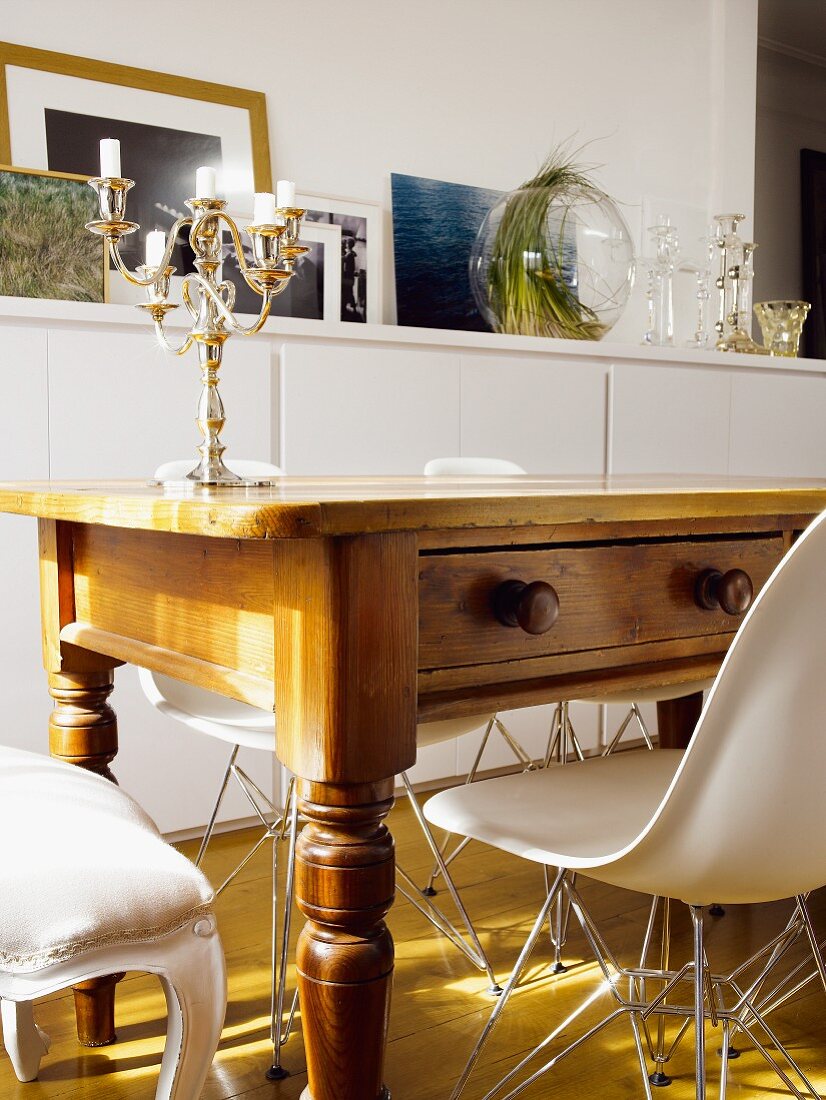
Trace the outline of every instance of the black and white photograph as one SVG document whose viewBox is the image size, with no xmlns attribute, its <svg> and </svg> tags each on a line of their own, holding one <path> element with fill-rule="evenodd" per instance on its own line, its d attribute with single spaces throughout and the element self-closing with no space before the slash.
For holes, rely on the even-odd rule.
<svg viewBox="0 0 826 1100">
<path fill-rule="evenodd" d="M 305 215 L 305 221 L 341 226 L 341 289 L 340 320 L 365 323 L 367 319 L 367 289 L 368 281 L 367 258 L 367 218 L 308 209 Z"/>
<path fill-rule="evenodd" d="M 100 141 L 106 137 L 120 140 L 123 176 L 136 181 L 128 196 L 128 217 L 140 225 L 138 231 L 121 239 L 121 253 L 125 263 L 133 269 L 144 261 L 146 234 L 158 228 L 168 234 L 177 217 L 190 214 L 184 202 L 194 196 L 196 171 L 199 166 L 208 165 L 216 169 L 220 181 L 222 166 L 221 138 L 215 135 L 191 133 L 182 130 L 46 108 L 45 115 L 48 168 L 53 171 L 98 175 Z M 179 275 L 193 271 L 191 250 L 178 242 L 171 262 Z"/>
<path fill-rule="evenodd" d="M 341 227 L 341 299 L 338 319 L 345 322 L 366 323 L 381 323 L 381 209 L 376 204 L 360 201 L 308 193 L 297 195 L 297 202 L 306 209 L 304 223 Z"/>
</svg>

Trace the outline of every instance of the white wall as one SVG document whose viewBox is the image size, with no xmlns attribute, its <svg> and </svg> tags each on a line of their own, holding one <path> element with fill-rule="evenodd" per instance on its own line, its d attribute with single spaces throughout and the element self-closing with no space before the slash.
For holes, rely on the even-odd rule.
<svg viewBox="0 0 826 1100">
<path fill-rule="evenodd" d="M 8 41 L 262 90 L 267 94 L 271 145 L 277 176 L 297 179 L 302 189 L 389 202 L 389 173 L 395 171 L 502 189 L 515 187 L 532 173 L 555 143 L 570 137 L 589 146 L 584 153 L 605 189 L 621 202 L 632 232 L 639 234 L 644 198 L 649 209 L 671 208 L 679 218 L 687 241 L 696 239 L 711 214 L 732 205 L 752 214 L 755 57 L 758 0 L 536 0 L 352 0 L 305 0 L 298 5 L 277 0 L 234 0 L 231 6 L 211 0 L 146 0 L 123 14 L 120 34 L 93 35 L 107 21 L 100 0 L 40 0 L 35 4 L 3 4 L 2 37 Z M 645 323 L 641 285 L 613 337 L 637 341 Z M 226 31 L 216 31 L 213 48 L 187 48 L 188 28 L 207 28 L 210 15 L 227 19 Z M 278 30 L 281 22 L 300 28 L 298 34 Z M 285 72 L 284 55 L 296 60 Z"/>
<path fill-rule="evenodd" d="M 755 258 L 754 301 L 803 298 L 801 240 L 800 149 L 809 148 L 826 152 L 826 68 L 761 46 L 758 55 L 755 209 L 756 213 L 755 238 L 760 246 Z"/>
</svg>

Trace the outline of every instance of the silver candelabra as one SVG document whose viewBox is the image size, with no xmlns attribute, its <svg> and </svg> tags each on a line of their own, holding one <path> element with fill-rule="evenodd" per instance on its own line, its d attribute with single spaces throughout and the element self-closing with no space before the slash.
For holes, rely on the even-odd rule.
<svg viewBox="0 0 826 1100">
<path fill-rule="evenodd" d="M 238 225 L 225 211 L 226 201 L 212 197 L 196 197 L 185 202 L 192 216 L 178 218 L 168 235 L 163 254 L 130 272 L 120 256 L 120 239 L 139 230 L 139 224 L 126 220 L 126 199 L 135 181 L 116 175 L 90 179 L 89 184 L 98 194 L 100 217 L 85 228 L 105 238 L 116 268 L 130 284 L 146 289 L 148 299 L 137 306 L 151 315 L 160 344 L 169 352 L 182 356 L 195 344 L 200 365 L 202 387 L 197 407 L 196 421 L 203 438 L 197 449 L 200 458 L 185 480 L 195 486 L 233 486 L 257 484 L 228 470 L 222 458 L 225 447 L 219 440 L 226 418 L 218 387 L 224 344 L 230 335 L 251 336 L 260 330 L 268 317 L 273 299 L 285 290 L 298 260 L 309 249 L 297 243 L 304 210 L 293 205 L 276 207 L 272 195 L 268 221 L 245 228 L 252 245 L 253 265 L 245 261 Z M 196 271 L 183 276 L 182 300 L 192 319 L 190 330 L 178 347 L 171 345 L 164 330 L 165 315 L 178 307 L 169 301 L 170 279 L 175 270 L 169 263 L 178 237 L 188 228 Z M 235 287 L 231 281 L 218 281 L 221 268 L 223 226 L 230 231 L 242 278 L 262 299 L 259 315 L 250 326 L 241 325 L 234 315 Z"/>
</svg>

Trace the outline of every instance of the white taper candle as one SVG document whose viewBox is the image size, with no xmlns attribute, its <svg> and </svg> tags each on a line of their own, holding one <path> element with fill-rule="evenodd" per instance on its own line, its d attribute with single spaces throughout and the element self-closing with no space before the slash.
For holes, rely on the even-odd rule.
<svg viewBox="0 0 826 1100">
<path fill-rule="evenodd" d="M 254 200 L 253 225 L 270 225 L 275 223 L 276 219 L 276 201 L 275 196 L 271 193 L 255 193 Z"/>
<path fill-rule="evenodd" d="M 279 209 L 295 208 L 296 185 L 293 181 L 283 180 L 277 181 L 277 195 L 276 204 Z"/>
<path fill-rule="evenodd" d="M 163 259 L 166 248 L 166 234 L 161 230 L 155 230 L 148 233 L 146 238 L 145 253 L 145 261 L 146 267 L 155 269 L 159 267 Z"/>
<path fill-rule="evenodd" d="M 100 141 L 100 178 L 121 178 L 120 143 L 118 139 L 105 138 Z"/>
<path fill-rule="evenodd" d="M 216 170 L 208 166 L 202 166 L 197 169 L 196 174 L 196 187 L 195 198 L 204 199 L 215 198 L 216 184 Z"/>
</svg>

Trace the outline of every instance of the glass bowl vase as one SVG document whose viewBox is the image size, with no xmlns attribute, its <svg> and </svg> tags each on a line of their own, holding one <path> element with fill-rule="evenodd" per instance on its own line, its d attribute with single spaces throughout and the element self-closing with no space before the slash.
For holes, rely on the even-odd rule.
<svg viewBox="0 0 826 1100">
<path fill-rule="evenodd" d="M 599 189 L 584 184 L 564 187 L 524 187 L 506 194 L 488 213 L 478 232 L 469 261 L 470 284 L 479 310 L 496 332 L 576 339 L 600 339 L 615 325 L 627 303 L 633 283 L 634 253 L 630 232 L 616 204 Z"/>
</svg>

